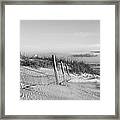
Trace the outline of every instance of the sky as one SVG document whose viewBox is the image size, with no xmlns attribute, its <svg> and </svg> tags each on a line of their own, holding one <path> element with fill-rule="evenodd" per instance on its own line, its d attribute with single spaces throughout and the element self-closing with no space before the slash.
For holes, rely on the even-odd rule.
<svg viewBox="0 0 120 120">
<path fill-rule="evenodd" d="M 98 20 L 21 20 L 20 23 L 20 47 L 21 51 L 26 52 L 30 52 L 53 53 L 51 52 L 58 53 L 79 53 L 80 51 L 84 51 L 99 50 L 100 48 L 100 21 Z"/>
</svg>

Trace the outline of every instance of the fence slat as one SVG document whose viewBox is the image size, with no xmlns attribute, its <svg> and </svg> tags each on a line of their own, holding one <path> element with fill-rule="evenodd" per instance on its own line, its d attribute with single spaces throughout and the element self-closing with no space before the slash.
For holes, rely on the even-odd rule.
<svg viewBox="0 0 120 120">
<path fill-rule="evenodd" d="M 66 71 L 69 76 L 70 76 L 68 69 L 68 67 L 66 63 L 65 65 Z"/>
<path fill-rule="evenodd" d="M 63 62 L 61 61 L 60 63 L 62 72 L 63 76 L 65 72 L 64 71 Z"/>
<path fill-rule="evenodd" d="M 66 84 L 65 72 L 63 62 L 61 60 L 60 65 L 61 63 L 61 68 L 63 76 L 63 80 Z"/>
<path fill-rule="evenodd" d="M 54 55 L 52 55 L 53 63 L 54 70 L 56 81 L 57 86 L 59 84 L 58 79 L 57 67 L 56 62 L 56 56 Z"/>
</svg>

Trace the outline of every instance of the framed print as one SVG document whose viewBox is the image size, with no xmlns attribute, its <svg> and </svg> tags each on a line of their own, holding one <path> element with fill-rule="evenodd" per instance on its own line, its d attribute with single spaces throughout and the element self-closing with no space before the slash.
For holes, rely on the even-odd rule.
<svg viewBox="0 0 120 120">
<path fill-rule="evenodd" d="M 2 22 L 1 27 L 2 30 L 1 49 L 2 47 L 1 56 L 1 118 L 6 119 L 79 119 L 110 119 L 108 118 L 119 119 L 119 96 L 118 92 L 119 86 L 118 56 L 119 44 L 119 1 L 109 1 L 104 1 L 33 1 L 6 1 L 2 2 L 2 9 L 1 18 Z"/>
</svg>

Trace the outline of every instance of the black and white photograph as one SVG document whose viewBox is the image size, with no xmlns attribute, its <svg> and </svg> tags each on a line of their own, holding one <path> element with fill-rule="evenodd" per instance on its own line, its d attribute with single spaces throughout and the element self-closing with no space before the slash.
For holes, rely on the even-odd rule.
<svg viewBox="0 0 120 120">
<path fill-rule="evenodd" d="M 100 20 L 21 20 L 20 23 L 20 100 L 100 100 Z"/>
</svg>

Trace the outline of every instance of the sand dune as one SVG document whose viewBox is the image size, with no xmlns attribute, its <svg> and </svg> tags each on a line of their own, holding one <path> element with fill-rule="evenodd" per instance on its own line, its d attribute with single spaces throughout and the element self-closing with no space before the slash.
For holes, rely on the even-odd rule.
<svg viewBox="0 0 120 120">
<path fill-rule="evenodd" d="M 34 71 L 34 69 L 30 70 L 31 68 L 26 69 L 25 67 L 21 67 L 20 72 L 21 77 L 20 84 L 21 85 L 20 90 L 20 96 L 21 100 L 99 100 L 100 98 L 100 81 L 98 77 L 93 79 L 94 78 L 90 79 L 90 77 L 88 74 L 89 77 L 85 77 L 83 74 L 79 76 L 77 75 L 70 74 L 70 78 L 66 83 L 63 79 L 63 81 L 60 85 L 56 85 L 55 82 L 55 78 L 52 69 L 40 69 L 39 72 Z M 61 76 L 61 80 L 62 82 L 62 78 Z M 66 79 L 68 79 L 67 76 Z M 50 72 L 45 72 L 48 71 Z"/>
</svg>

